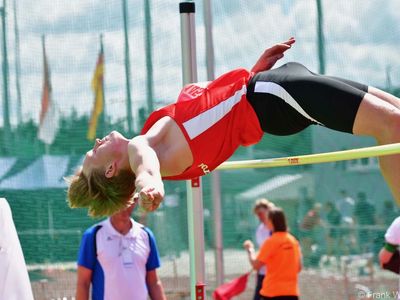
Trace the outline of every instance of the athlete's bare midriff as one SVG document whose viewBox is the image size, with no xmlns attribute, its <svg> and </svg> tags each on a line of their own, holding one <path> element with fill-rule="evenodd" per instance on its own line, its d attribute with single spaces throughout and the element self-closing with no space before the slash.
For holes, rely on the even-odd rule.
<svg viewBox="0 0 400 300">
<path fill-rule="evenodd" d="M 193 156 L 188 143 L 181 129 L 171 117 L 166 116 L 157 121 L 144 136 L 146 137 L 149 143 L 150 147 L 152 147 L 156 153 L 160 163 L 161 176 L 175 176 L 182 173 L 193 164 Z"/>
</svg>

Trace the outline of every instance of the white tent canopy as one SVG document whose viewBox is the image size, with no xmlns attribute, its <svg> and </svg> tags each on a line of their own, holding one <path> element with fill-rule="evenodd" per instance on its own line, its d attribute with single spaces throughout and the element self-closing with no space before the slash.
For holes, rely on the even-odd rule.
<svg viewBox="0 0 400 300">
<path fill-rule="evenodd" d="M 17 160 L 15 157 L 3 157 L 1 158 L 0 159 L 0 178 L 1 178 L 10 170 Z"/>
<path fill-rule="evenodd" d="M 236 198 L 247 200 L 253 200 L 257 198 L 263 197 L 270 198 L 276 200 L 300 199 L 302 190 L 306 189 L 309 197 L 314 195 L 314 178 L 309 174 L 282 174 L 269 179 L 237 195 Z"/>
<path fill-rule="evenodd" d="M 0 189 L 17 189 L 28 190 L 48 188 L 65 188 L 66 184 L 63 179 L 63 177 L 67 171 L 69 160 L 69 156 L 57 156 L 43 155 L 22 171 L 11 177 L 4 179 L 0 184 Z M 3 168 L 3 159 L 0 160 L 0 164 Z M 5 165 L 10 163 L 7 158 Z"/>
</svg>

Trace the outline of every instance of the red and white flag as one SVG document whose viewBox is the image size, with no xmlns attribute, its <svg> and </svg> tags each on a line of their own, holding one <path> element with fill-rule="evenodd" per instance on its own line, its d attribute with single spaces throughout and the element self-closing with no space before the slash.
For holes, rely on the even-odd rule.
<svg viewBox="0 0 400 300">
<path fill-rule="evenodd" d="M 59 113 L 54 103 L 51 98 L 52 90 L 50 78 L 50 72 L 47 60 L 46 54 L 44 37 L 42 37 L 43 59 L 44 68 L 43 83 L 41 105 L 40 120 L 38 134 L 38 138 L 46 144 L 52 144 L 56 136 L 59 126 Z"/>
<path fill-rule="evenodd" d="M 249 272 L 224 284 L 220 286 L 214 291 L 212 295 L 214 300 L 229 300 L 235 296 L 236 296 L 244 292 L 246 288 L 248 280 L 248 278 L 251 272 Z"/>
</svg>

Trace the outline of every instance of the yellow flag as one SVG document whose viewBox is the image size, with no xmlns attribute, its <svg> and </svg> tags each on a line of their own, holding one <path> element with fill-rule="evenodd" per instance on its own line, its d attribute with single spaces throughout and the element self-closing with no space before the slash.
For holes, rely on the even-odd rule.
<svg viewBox="0 0 400 300">
<path fill-rule="evenodd" d="M 94 140 L 96 137 L 96 132 L 98 121 L 99 115 L 103 112 L 104 100 L 103 88 L 104 72 L 104 60 L 103 49 L 101 49 L 97 62 L 95 70 L 92 81 L 92 90 L 94 94 L 94 104 L 89 124 L 87 135 L 88 140 Z"/>
</svg>

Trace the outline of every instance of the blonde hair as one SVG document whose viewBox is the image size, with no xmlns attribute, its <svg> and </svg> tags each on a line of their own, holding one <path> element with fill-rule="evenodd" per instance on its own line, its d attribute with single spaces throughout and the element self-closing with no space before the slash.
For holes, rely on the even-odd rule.
<svg viewBox="0 0 400 300">
<path fill-rule="evenodd" d="M 253 212 L 256 213 L 256 211 L 260 208 L 264 208 L 269 210 L 275 207 L 274 203 L 264 198 L 257 199 L 253 207 Z"/>
<path fill-rule="evenodd" d="M 66 179 L 69 184 L 67 195 L 70 208 L 88 207 L 88 214 L 93 217 L 109 216 L 131 205 L 135 188 L 135 174 L 130 170 L 120 170 L 117 175 L 110 178 L 105 177 L 103 170 L 93 170 L 87 177 L 81 171 L 74 175 Z"/>
</svg>

